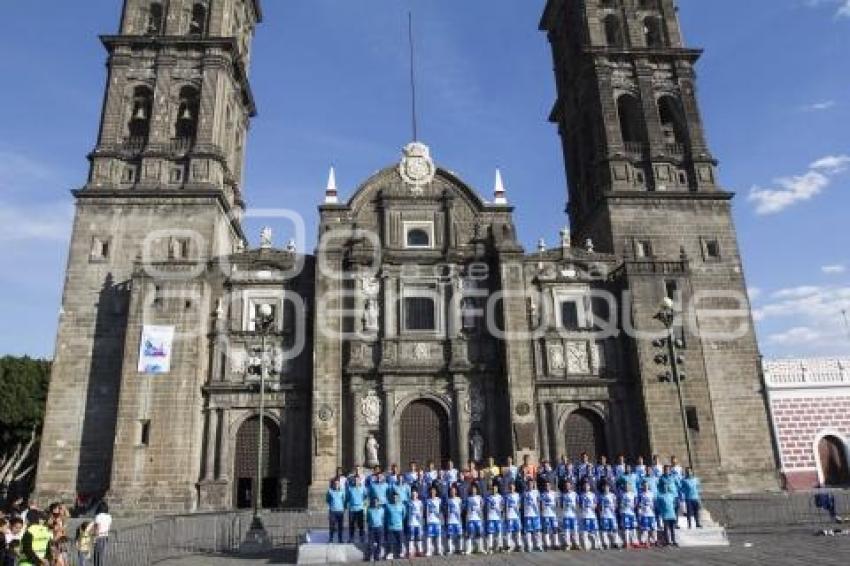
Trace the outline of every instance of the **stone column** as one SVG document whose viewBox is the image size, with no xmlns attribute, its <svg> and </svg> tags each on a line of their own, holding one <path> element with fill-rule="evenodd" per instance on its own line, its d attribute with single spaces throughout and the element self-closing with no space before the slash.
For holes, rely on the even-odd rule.
<svg viewBox="0 0 850 566">
<path fill-rule="evenodd" d="M 538 449 L 537 460 L 538 462 L 546 458 L 549 451 L 549 430 L 547 414 L 548 403 L 541 403 L 537 405 L 537 411 L 538 417 L 537 421 L 540 438 Z"/>
<path fill-rule="evenodd" d="M 215 472 L 217 448 L 218 424 L 218 418 L 217 411 L 212 408 L 207 408 L 205 416 L 207 429 L 207 434 L 205 452 L 204 475 L 204 481 L 213 481 Z"/>
<path fill-rule="evenodd" d="M 229 477 L 229 469 L 231 468 L 232 460 L 230 457 L 230 432 L 228 412 L 223 409 L 218 409 L 220 441 L 218 453 L 218 479 L 224 481 L 228 481 Z"/>
<path fill-rule="evenodd" d="M 352 439 L 353 445 L 351 453 L 352 457 L 352 465 L 365 465 L 365 447 L 366 437 L 360 412 L 360 403 L 365 391 L 364 385 L 360 376 L 352 376 L 351 381 L 352 403 L 353 403 L 351 427 L 353 427 L 352 434 Z"/>
<path fill-rule="evenodd" d="M 457 447 L 456 453 L 458 462 L 457 465 L 461 467 L 466 465 L 469 458 L 469 435 L 470 429 L 469 416 L 465 409 L 468 401 L 468 387 L 466 380 L 462 374 L 453 374 L 453 380 L 455 428 Z"/>
<path fill-rule="evenodd" d="M 381 465 L 387 470 L 392 463 L 398 463 L 399 456 L 397 436 L 398 432 L 394 422 L 393 414 L 394 410 L 396 393 L 394 389 L 384 386 L 384 405 L 383 409 L 384 425 L 384 461 Z"/>
</svg>

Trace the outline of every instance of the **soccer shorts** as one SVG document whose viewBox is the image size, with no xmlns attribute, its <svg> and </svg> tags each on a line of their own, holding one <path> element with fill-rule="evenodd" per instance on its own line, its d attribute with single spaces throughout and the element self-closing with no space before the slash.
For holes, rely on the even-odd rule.
<svg viewBox="0 0 850 566">
<path fill-rule="evenodd" d="M 657 522 L 655 516 L 645 516 L 641 515 L 639 519 L 639 526 L 641 531 L 649 531 L 656 530 L 657 526 Z"/>
<path fill-rule="evenodd" d="M 558 531 L 557 523 L 557 517 L 542 517 L 541 521 L 543 530 L 548 533 L 553 533 Z"/>
<path fill-rule="evenodd" d="M 413 541 L 417 541 L 421 540 L 422 534 L 422 530 L 420 526 L 416 525 L 417 526 L 411 525 L 409 527 L 409 540 Z"/>
<path fill-rule="evenodd" d="M 441 537 L 441 525 L 438 523 L 429 523 L 427 526 L 427 536 L 430 538 Z"/>
<path fill-rule="evenodd" d="M 501 520 L 487 520 L 487 534 L 492 535 L 496 535 L 500 534 L 501 530 Z"/>
<path fill-rule="evenodd" d="M 578 526 L 577 521 L 575 517 L 563 517 L 562 520 L 562 529 L 566 532 L 578 532 Z"/>
<path fill-rule="evenodd" d="M 598 531 L 598 520 L 594 518 L 587 518 L 583 520 L 582 524 L 584 532 L 594 533 Z"/>
<path fill-rule="evenodd" d="M 519 519 L 507 519 L 505 522 L 505 532 L 513 533 L 517 533 L 521 531 L 521 525 Z"/>
<path fill-rule="evenodd" d="M 524 525 L 525 531 L 527 533 L 533 533 L 540 532 L 541 528 L 541 524 L 540 517 L 526 517 Z"/>
<path fill-rule="evenodd" d="M 457 538 L 461 536 L 461 525 L 459 524 L 451 523 L 446 526 L 446 536 L 450 538 Z"/>
<path fill-rule="evenodd" d="M 467 522 L 466 528 L 467 536 L 472 537 L 479 537 L 483 535 L 482 522 L 479 520 L 471 520 Z"/>
<path fill-rule="evenodd" d="M 629 514 L 622 515 L 623 530 L 634 530 L 636 527 L 636 519 L 634 515 Z"/>
<path fill-rule="evenodd" d="M 603 518 L 600 520 L 601 526 L 601 530 L 608 533 L 615 532 L 617 529 L 616 521 L 612 518 Z"/>
</svg>

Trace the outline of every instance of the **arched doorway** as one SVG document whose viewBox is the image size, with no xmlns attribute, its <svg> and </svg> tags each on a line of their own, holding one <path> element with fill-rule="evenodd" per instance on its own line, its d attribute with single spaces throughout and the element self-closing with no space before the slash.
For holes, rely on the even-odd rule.
<svg viewBox="0 0 850 566">
<path fill-rule="evenodd" d="M 566 453 L 568 457 L 574 459 L 579 455 L 586 452 L 594 462 L 600 455 L 607 454 L 607 447 L 602 419 L 592 411 L 581 409 L 570 414 L 566 421 L 565 426 Z"/>
<path fill-rule="evenodd" d="M 258 449 L 259 417 L 253 417 L 245 421 L 237 431 L 234 456 L 234 504 L 236 508 L 249 508 L 253 506 L 254 489 L 258 460 Z M 266 509 L 280 506 L 279 487 L 280 447 L 280 429 L 273 420 L 267 417 L 263 421 L 263 469 L 261 487 L 261 506 Z"/>
<path fill-rule="evenodd" d="M 446 460 L 450 459 L 449 425 L 445 410 L 436 402 L 429 400 L 419 400 L 413 402 L 404 409 L 400 421 L 400 438 L 401 460 L 402 466 L 413 460 L 423 464 L 429 461 L 433 461 L 439 466 Z"/>
<path fill-rule="evenodd" d="M 848 459 L 842 441 L 834 436 L 825 436 L 818 442 L 818 452 L 821 470 L 823 477 L 823 483 L 828 486 L 842 486 L 850 484 L 850 469 L 848 469 Z"/>
</svg>

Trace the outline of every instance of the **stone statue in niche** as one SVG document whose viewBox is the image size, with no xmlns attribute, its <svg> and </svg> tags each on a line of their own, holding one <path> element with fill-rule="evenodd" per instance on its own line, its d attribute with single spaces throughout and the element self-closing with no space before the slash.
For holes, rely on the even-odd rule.
<svg viewBox="0 0 850 566">
<path fill-rule="evenodd" d="M 268 249 L 272 247 L 273 243 L 273 236 L 272 229 L 267 226 L 262 228 L 260 235 L 260 247 L 263 249 Z"/>
<path fill-rule="evenodd" d="M 566 364 L 563 347 L 560 345 L 550 345 L 548 349 L 548 359 L 550 371 L 562 371 L 566 368 Z"/>
<path fill-rule="evenodd" d="M 480 462 L 483 461 L 484 447 L 484 440 L 479 430 L 475 429 L 470 436 L 470 459 L 476 462 Z"/>
<path fill-rule="evenodd" d="M 468 412 L 470 413 L 470 417 L 473 422 L 481 422 L 483 418 L 483 412 L 484 414 L 486 404 L 484 394 L 480 386 L 477 385 L 470 388 L 469 392 L 468 407 Z"/>
<path fill-rule="evenodd" d="M 369 467 L 379 466 L 379 461 L 378 454 L 380 445 L 373 435 L 370 434 L 367 439 L 365 444 L 366 456 L 366 465 Z"/>
<path fill-rule="evenodd" d="M 381 402 L 376 392 L 373 390 L 367 393 L 363 398 L 361 402 L 361 412 L 367 424 L 374 427 L 380 423 L 381 409 Z"/>
<path fill-rule="evenodd" d="M 367 299 L 364 309 L 363 322 L 364 330 L 368 332 L 373 332 L 379 330 L 379 308 L 376 299 Z"/>
</svg>

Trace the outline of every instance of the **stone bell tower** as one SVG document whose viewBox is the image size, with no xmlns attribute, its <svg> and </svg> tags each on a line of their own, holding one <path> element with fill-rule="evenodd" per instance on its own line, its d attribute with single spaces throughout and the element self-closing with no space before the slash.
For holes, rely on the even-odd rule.
<svg viewBox="0 0 850 566">
<path fill-rule="evenodd" d="M 638 330 L 658 331 L 661 325 L 652 318 L 665 295 L 675 299 L 688 321 L 680 335 L 687 379 L 683 384 L 688 427 L 694 448 L 694 464 L 716 490 L 733 491 L 775 487 L 775 461 L 759 376 L 759 357 L 731 210 L 732 194 L 719 187 L 715 161 L 708 147 L 697 102 L 695 65 L 702 52 L 685 46 L 674 0 L 549 0 L 541 24 L 552 45 L 558 98 L 550 115 L 561 135 L 568 180 L 568 211 L 576 240 L 592 239 L 598 250 L 619 256 L 624 263 L 616 275 L 630 302 L 622 310 Z M 658 346 L 649 339 L 635 339 L 632 345 L 646 423 L 646 449 L 658 454 L 686 454 L 683 427 L 673 384 L 659 382 Z"/>
<path fill-rule="evenodd" d="M 184 436 L 198 435 L 191 413 L 201 410 L 163 388 L 163 384 L 195 385 L 198 368 L 186 370 L 178 358 L 171 376 L 147 383 L 146 411 L 159 402 L 171 420 L 148 421 L 148 429 L 134 427 L 132 437 L 116 439 L 118 414 L 143 403 L 132 393 L 145 377 L 131 370 L 139 340 L 139 328 L 127 326 L 131 298 L 148 302 L 147 291 L 167 291 L 175 278 L 154 267 L 164 262 L 181 263 L 189 271 L 215 257 L 232 253 L 244 239 L 240 224 L 243 207 L 241 188 L 245 138 L 255 107 L 247 75 L 253 31 L 261 19 L 259 0 L 125 0 L 118 34 L 101 37 L 108 54 L 108 74 L 97 145 L 89 156 L 91 168 L 87 183 L 74 193 L 76 206 L 37 481 L 38 497 L 71 501 L 76 494 L 96 497 L 108 491 L 116 470 L 133 466 L 142 457 L 131 449 L 153 440 L 169 426 Z M 151 289 L 131 289 L 130 280 L 134 273 L 147 273 Z M 205 356 L 203 352 L 191 352 L 197 361 Z M 210 305 L 196 304 L 202 314 Z"/>
</svg>

